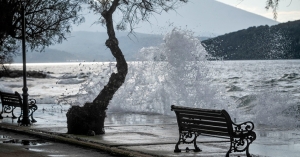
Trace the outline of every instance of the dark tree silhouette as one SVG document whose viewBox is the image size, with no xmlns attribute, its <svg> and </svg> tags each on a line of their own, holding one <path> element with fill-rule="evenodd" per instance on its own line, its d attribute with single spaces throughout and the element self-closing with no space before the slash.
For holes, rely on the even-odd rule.
<svg viewBox="0 0 300 157">
<path fill-rule="evenodd" d="M 17 53 L 20 45 L 18 41 L 22 39 L 21 26 L 21 5 L 23 5 L 25 9 L 26 23 L 26 42 L 27 46 L 32 50 L 36 49 L 41 51 L 46 47 L 53 44 L 57 43 L 61 43 L 65 38 L 66 33 L 69 33 L 71 29 L 71 24 L 78 24 L 84 21 L 83 17 L 79 13 L 81 10 L 81 5 L 79 1 L 71 0 L 26 0 L 22 1 L 18 0 L 0 0 L 0 62 L 6 62 L 11 61 L 13 55 Z"/>
<path fill-rule="evenodd" d="M 110 101 L 115 93 L 121 86 L 124 82 L 127 74 L 128 68 L 127 63 L 119 46 L 118 40 L 115 34 L 113 19 L 113 12 L 118 11 L 123 15 L 121 20 L 116 24 L 116 29 L 121 30 L 125 30 L 128 25 L 131 33 L 135 26 L 141 21 L 147 21 L 150 16 L 154 13 L 158 13 L 159 14 L 164 11 L 174 10 L 180 1 L 186 3 L 188 0 L 113 0 L 115 1 L 108 0 L 104 0 L 90 1 L 84 0 L 95 13 L 100 13 L 101 14 L 99 21 L 106 26 L 107 30 L 108 38 L 105 44 L 110 50 L 112 54 L 116 59 L 117 72 L 111 74 L 109 81 L 107 84 L 98 95 L 91 103 L 86 103 L 83 107 L 75 106 L 71 107 L 67 113 L 68 133 L 75 134 L 104 134 L 104 120 L 106 115 L 105 111 L 108 106 Z"/>
</svg>

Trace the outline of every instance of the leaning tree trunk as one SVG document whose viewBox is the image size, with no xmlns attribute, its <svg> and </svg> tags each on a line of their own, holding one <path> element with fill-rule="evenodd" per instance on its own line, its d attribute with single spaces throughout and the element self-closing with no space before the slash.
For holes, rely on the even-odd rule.
<svg viewBox="0 0 300 157">
<path fill-rule="evenodd" d="M 115 35 L 115 31 L 114 31 L 112 15 L 118 6 L 119 0 L 114 0 L 109 10 L 104 11 L 101 15 L 103 16 L 106 21 L 107 33 L 109 37 L 105 44 L 110 50 L 112 54 L 116 59 L 117 64 L 116 65 L 117 69 L 117 73 L 112 73 L 110 77 L 109 81 L 99 94 L 93 101 L 92 103 L 87 103 L 82 107 L 76 106 L 72 106 L 67 113 L 67 117 L 68 133 L 73 134 L 105 134 L 104 127 L 104 122 L 106 114 L 105 110 L 106 110 L 109 103 L 115 93 L 121 86 L 124 82 L 128 71 L 128 67 L 125 59 L 123 54 L 118 45 L 118 41 Z"/>
</svg>

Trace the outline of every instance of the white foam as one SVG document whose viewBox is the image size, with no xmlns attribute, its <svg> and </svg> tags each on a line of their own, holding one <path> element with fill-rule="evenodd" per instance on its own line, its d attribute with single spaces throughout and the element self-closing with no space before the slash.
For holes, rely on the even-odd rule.
<svg viewBox="0 0 300 157">
<path fill-rule="evenodd" d="M 13 91 L 9 88 L 1 84 L 0 85 L 0 91 L 5 92 L 12 93 Z"/>
</svg>

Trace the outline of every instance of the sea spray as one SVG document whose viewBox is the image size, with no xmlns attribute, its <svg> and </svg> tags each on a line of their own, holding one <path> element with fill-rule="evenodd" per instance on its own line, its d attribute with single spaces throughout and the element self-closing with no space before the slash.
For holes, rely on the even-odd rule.
<svg viewBox="0 0 300 157">
<path fill-rule="evenodd" d="M 184 106 L 208 108 L 226 109 L 229 105 L 228 101 L 224 101 L 219 93 L 220 89 L 210 85 L 208 76 L 207 57 L 208 55 L 202 46 L 200 41 L 194 37 L 192 32 L 178 29 L 174 29 L 173 31 L 165 35 L 164 39 L 164 43 L 157 47 L 150 47 L 141 49 L 137 56 L 137 62 L 130 62 L 129 67 L 129 72 L 123 85 L 114 96 L 110 103 L 109 111 L 142 112 L 165 114 L 171 114 L 170 105 L 174 104 Z M 110 75 L 114 70 L 114 63 L 101 65 L 103 70 L 98 73 L 91 74 L 88 80 L 82 84 L 78 94 L 76 95 L 77 101 L 68 101 L 69 104 L 76 105 L 81 105 L 88 101 L 92 101 L 104 86 Z M 109 66 L 106 68 L 102 67 Z"/>
<path fill-rule="evenodd" d="M 0 85 L 0 91 L 9 93 L 13 93 L 13 91 L 9 88 L 1 84 Z"/>
<path fill-rule="evenodd" d="M 71 104 L 69 105 L 76 106 L 83 106 L 86 102 L 90 102 L 94 100 L 95 98 L 103 88 L 105 84 L 107 84 L 109 77 L 112 72 L 114 72 L 115 63 L 109 62 L 111 63 L 103 62 L 94 62 L 96 63 L 91 63 L 90 62 L 91 66 L 87 66 L 84 64 L 79 64 L 81 71 L 94 71 L 92 72 L 93 73 L 89 72 L 84 76 L 88 78 L 80 85 L 80 87 L 78 93 L 70 98 L 66 97 L 61 97 L 58 101 L 58 103 Z"/>
<path fill-rule="evenodd" d="M 245 63 L 241 62 L 228 63 L 235 65 L 234 67 L 224 68 L 229 65 L 219 61 L 220 67 L 216 66 L 216 62 L 207 61 L 207 53 L 201 45 L 199 40 L 193 36 L 193 32 L 175 29 L 164 37 L 164 42 L 160 46 L 143 48 L 138 54 L 136 62 L 129 62 L 129 72 L 123 85 L 114 96 L 108 107 L 108 111 L 133 112 L 144 112 L 154 114 L 163 114 L 168 115 L 173 114 L 170 110 L 170 105 L 174 104 L 177 105 L 215 109 L 226 109 L 237 122 L 252 121 L 258 126 L 273 126 L 278 128 L 295 127 L 299 126 L 299 105 L 294 97 L 288 92 L 281 92 L 275 87 L 282 82 L 298 81 L 297 76 L 292 79 L 287 77 L 275 79 L 274 75 L 282 71 L 288 73 L 286 69 L 281 70 L 272 68 L 281 68 L 281 66 L 264 66 L 268 63 L 254 64 L 249 61 Z M 74 105 L 81 105 L 88 101 L 92 101 L 101 90 L 108 80 L 109 76 L 115 69 L 115 63 L 98 63 L 100 68 L 89 75 L 87 81 L 82 84 L 80 91 L 76 96 L 77 100 L 70 102 Z M 242 90 L 234 90 L 226 91 L 226 87 L 231 87 L 229 83 L 231 83 Z M 295 67 L 292 69 L 297 69 L 298 64 L 294 64 L 288 67 Z M 226 76 L 221 80 L 216 78 Z M 236 98 L 232 100 L 232 93 Z M 270 86 L 269 79 L 273 80 Z M 218 76 L 213 78 L 212 75 Z M 268 74 L 268 77 L 263 77 Z"/>
<path fill-rule="evenodd" d="M 208 65 L 210 63 L 206 60 L 208 55 L 202 46 L 200 41 L 194 37 L 192 32 L 178 29 L 174 29 L 164 37 L 164 43 L 157 47 L 142 48 L 137 57 L 140 62 L 130 63 L 129 72 L 125 83 L 115 95 L 108 110 L 114 111 L 143 112 L 165 114 L 171 114 L 170 107 L 172 104 L 184 106 L 223 109 L 227 109 L 229 105 L 219 94 L 220 90 L 210 85 L 207 75 L 208 71 L 207 63 Z"/>
<path fill-rule="evenodd" d="M 300 127 L 300 120 L 299 122 L 300 114 L 300 104 L 297 102 L 295 102 L 293 96 L 289 93 L 283 93 L 276 91 L 273 89 L 267 89 L 262 91 L 261 91 L 255 95 L 255 99 L 254 99 L 250 102 L 248 106 L 252 106 L 252 109 L 247 112 L 249 112 L 251 116 L 249 117 L 258 125 L 260 125 L 272 127 L 290 129 Z"/>
</svg>

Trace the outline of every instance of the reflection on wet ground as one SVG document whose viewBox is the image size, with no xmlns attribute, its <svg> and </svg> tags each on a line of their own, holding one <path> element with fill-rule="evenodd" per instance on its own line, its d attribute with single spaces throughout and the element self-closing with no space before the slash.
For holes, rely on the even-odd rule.
<svg viewBox="0 0 300 157">
<path fill-rule="evenodd" d="M 29 145 L 33 145 L 37 146 L 36 145 L 44 144 L 47 142 L 43 140 L 27 140 L 13 139 L 9 139 L 11 140 L 3 141 L 1 142 L 4 143 L 12 143 L 16 144 Z"/>
<path fill-rule="evenodd" d="M 107 125 L 147 125 L 167 124 L 177 124 L 176 119 L 176 117 L 171 116 L 167 116 L 158 114 L 144 113 L 132 113 L 124 112 L 126 113 L 118 112 L 108 112 L 107 115 L 105 123 Z"/>
<path fill-rule="evenodd" d="M 26 135 L 21 135 L 17 133 L 14 133 L 3 130 L 0 129 L 0 156 L 3 157 L 40 157 L 53 156 L 76 157 L 81 157 L 85 156 L 92 157 L 111 157 L 113 156 L 105 153 L 90 149 L 88 149 L 76 146 L 49 141 Z"/>
</svg>

